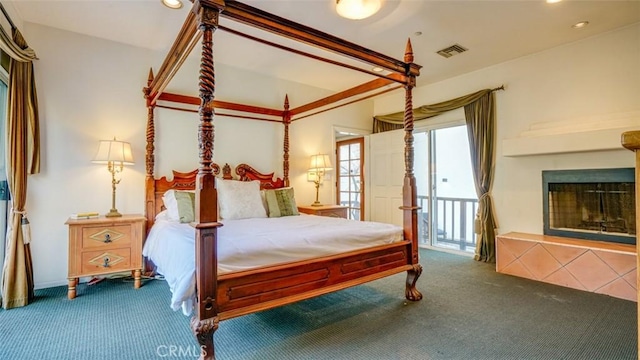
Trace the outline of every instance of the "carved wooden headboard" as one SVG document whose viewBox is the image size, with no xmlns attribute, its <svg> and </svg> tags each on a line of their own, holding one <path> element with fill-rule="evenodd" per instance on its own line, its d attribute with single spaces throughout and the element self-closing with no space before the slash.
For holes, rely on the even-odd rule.
<svg viewBox="0 0 640 360">
<path fill-rule="evenodd" d="M 147 233 L 151 229 L 156 217 L 164 208 L 162 197 L 165 192 L 172 189 L 179 190 L 194 190 L 198 171 L 197 169 L 190 172 L 184 172 L 172 171 L 173 175 L 172 180 L 168 180 L 166 176 L 158 179 L 148 179 L 146 186 L 146 207 L 145 207 L 147 222 Z M 284 180 L 280 178 L 274 179 L 274 173 L 265 174 L 259 172 L 247 164 L 241 164 L 237 166 L 235 171 L 238 176 L 238 181 L 249 181 L 258 180 L 261 184 L 261 189 L 272 189 L 284 187 Z M 226 163 L 222 169 L 222 179 L 228 180 L 232 180 L 231 167 Z M 220 173 L 220 166 L 214 163 L 212 166 L 214 175 L 219 177 Z"/>
<path fill-rule="evenodd" d="M 180 172 L 173 170 L 172 180 L 168 180 L 166 176 L 156 179 L 147 179 L 146 190 L 146 198 L 145 215 L 147 219 L 147 232 L 149 232 L 155 220 L 155 217 L 165 208 L 162 200 L 163 194 L 167 191 L 172 189 L 179 190 L 194 190 L 198 171 L 197 169 L 190 172 Z M 212 166 L 214 175 L 217 176 L 221 173 L 219 165 L 214 163 Z M 231 177 L 230 166 L 226 163 L 223 170 L 230 179 Z"/>
<path fill-rule="evenodd" d="M 238 176 L 240 181 L 252 181 L 256 180 L 260 181 L 260 189 L 273 189 L 285 187 L 285 183 L 283 179 L 279 178 L 274 179 L 274 173 L 264 174 L 259 172 L 250 166 L 246 164 L 241 164 L 237 166 L 235 171 Z"/>
</svg>

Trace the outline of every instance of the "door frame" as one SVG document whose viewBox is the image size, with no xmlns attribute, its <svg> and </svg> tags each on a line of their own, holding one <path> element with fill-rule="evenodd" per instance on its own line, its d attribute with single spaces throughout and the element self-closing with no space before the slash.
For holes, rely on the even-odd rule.
<svg viewBox="0 0 640 360">
<path fill-rule="evenodd" d="M 442 251 L 454 253 L 467 256 L 474 256 L 469 252 L 437 246 L 435 242 L 437 239 L 437 212 L 434 208 L 433 188 L 436 174 L 435 163 L 435 131 L 437 130 L 460 126 L 466 126 L 464 114 L 464 110 L 460 108 L 430 119 L 436 120 L 428 123 L 422 121 L 414 127 L 414 134 L 418 132 L 427 132 L 428 160 L 430 164 L 427 165 L 429 169 L 428 182 L 427 186 L 430 199 L 428 203 L 429 225 L 428 233 L 429 237 L 427 243 L 420 243 L 419 246 L 423 247 L 436 249 Z M 417 164 L 414 163 L 414 171 L 416 171 Z M 420 186 L 420 184 L 415 185 Z"/>
</svg>

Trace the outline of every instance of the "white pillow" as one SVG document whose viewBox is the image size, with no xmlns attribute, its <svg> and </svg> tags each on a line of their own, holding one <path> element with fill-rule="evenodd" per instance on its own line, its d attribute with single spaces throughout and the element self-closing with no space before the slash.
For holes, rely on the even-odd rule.
<svg viewBox="0 0 640 360">
<path fill-rule="evenodd" d="M 218 180 L 217 185 L 219 212 L 220 219 L 266 218 L 267 216 L 260 193 L 260 181 L 254 181 L 249 182 L 233 180 Z"/>
<path fill-rule="evenodd" d="M 163 195 L 162 200 L 169 220 L 175 221 L 179 221 L 179 217 L 177 201 L 174 194 L 174 190 L 167 190 Z"/>
<path fill-rule="evenodd" d="M 261 189 L 260 192 L 261 200 L 267 216 L 269 216 L 269 211 L 266 196 L 266 191 L 265 189 Z"/>
<path fill-rule="evenodd" d="M 157 222 L 162 221 L 170 221 L 169 215 L 167 210 L 163 210 L 157 214 L 155 218 L 156 223 Z"/>
</svg>

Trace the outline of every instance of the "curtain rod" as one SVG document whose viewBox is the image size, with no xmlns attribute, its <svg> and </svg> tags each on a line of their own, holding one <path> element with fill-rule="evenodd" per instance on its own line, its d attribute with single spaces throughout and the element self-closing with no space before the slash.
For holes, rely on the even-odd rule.
<svg viewBox="0 0 640 360">
<path fill-rule="evenodd" d="M 0 1 L 0 9 L 5 17 L 8 21 L 12 28 L 13 29 L 17 28 L 16 27 L 12 20 L 8 14 L 6 10 Z"/>
</svg>

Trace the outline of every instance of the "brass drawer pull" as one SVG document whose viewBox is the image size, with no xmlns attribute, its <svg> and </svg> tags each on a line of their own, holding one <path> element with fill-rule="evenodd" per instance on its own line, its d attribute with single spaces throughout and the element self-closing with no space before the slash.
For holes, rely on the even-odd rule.
<svg viewBox="0 0 640 360">
<path fill-rule="evenodd" d="M 104 243 L 110 243 L 112 242 L 111 237 L 112 236 L 108 233 L 106 233 L 104 239 Z"/>
<path fill-rule="evenodd" d="M 106 267 L 104 268 L 110 267 L 109 261 L 110 263 L 110 258 L 108 257 L 104 257 L 103 261 L 104 259 L 103 267 Z"/>
</svg>

